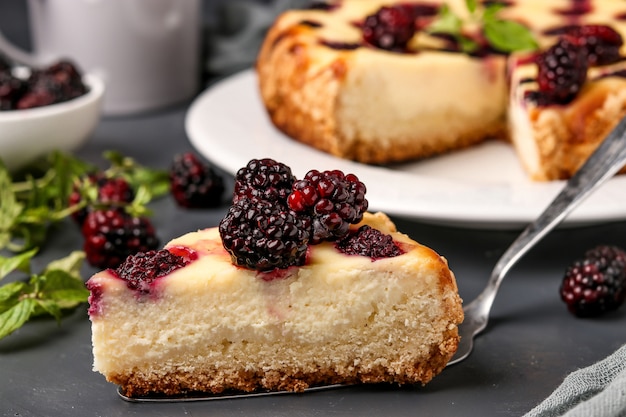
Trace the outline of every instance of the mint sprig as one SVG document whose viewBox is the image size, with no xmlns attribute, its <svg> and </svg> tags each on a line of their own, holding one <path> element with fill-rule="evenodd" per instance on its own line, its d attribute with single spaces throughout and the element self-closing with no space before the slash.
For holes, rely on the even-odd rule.
<svg viewBox="0 0 626 417">
<path fill-rule="evenodd" d="M 30 173 L 24 176 L 18 181 L 14 181 L 0 160 L 0 250 L 7 249 L 15 253 L 26 251 L 41 246 L 47 237 L 50 227 L 88 205 L 94 208 L 106 208 L 98 199 L 98 189 L 87 177 L 88 173 L 96 171 L 95 167 L 82 161 L 75 157 L 61 152 L 54 152 L 49 155 L 44 168 L 39 170 L 41 175 Z M 122 204 L 123 208 L 132 215 L 142 216 L 151 214 L 146 205 L 152 200 L 169 192 L 169 179 L 166 171 L 152 169 L 142 166 L 132 159 L 115 152 L 105 152 L 104 156 L 111 164 L 104 172 L 106 177 L 124 177 L 135 190 L 136 199 L 129 204 Z M 81 203 L 69 206 L 69 198 L 75 187 L 81 194 Z"/>
<path fill-rule="evenodd" d="M 493 3 L 486 6 L 479 5 L 476 0 L 466 0 L 465 3 L 470 15 L 468 20 L 464 21 L 445 4 L 441 7 L 437 18 L 428 26 L 427 31 L 431 33 L 437 33 L 451 35 L 458 43 L 462 52 L 473 53 L 479 48 L 479 44 L 464 32 L 464 28 L 470 25 L 478 25 L 482 30 L 483 35 L 491 47 L 504 53 L 510 53 L 518 51 L 531 51 L 538 48 L 538 44 L 530 30 L 521 24 L 517 22 L 500 18 L 498 14 L 504 6 L 497 3 Z"/>
<path fill-rule="evenodd" d="M 87 301 L 89 294 L 80 275 L 80 267 L 85 257 L 84 253 L 76 250 L 66 257 L 52 262 L 39 274 L 31 274 L 28 280 L 11 282 L 0 287 L 0 339 L 4 338 L 22 326 L 33 317 L 44 315 L 49 315 L 55 318 L 59 323 L 66 312 Z M 0 257 L 0 280 L 12 272 L 30 270 L 30 261 L 37 251 L 33 250 L 11 257 Z"/>
</svg>

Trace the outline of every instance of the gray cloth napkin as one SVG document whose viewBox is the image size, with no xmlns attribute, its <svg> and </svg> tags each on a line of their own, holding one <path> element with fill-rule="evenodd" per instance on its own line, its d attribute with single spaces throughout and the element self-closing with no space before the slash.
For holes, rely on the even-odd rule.
<svg viewBox="0 0 626 417">
<path fill-rule="evenodd" d="M 626 344 L 610 356 L 599 362 L 588 367 L 573 372 L 566 377 L 561 384 L 550 396 L 523 417 L 622 417 L 626 416 Z"/>
<path fill-rule="evenodd" d="M 272 0 L 267 2 L 241 1 L 232 0 L 221 3 L 216 9 L 213 24 L 209 25 L 206 35 L 207 57 L 204 69 L 211 75 L 227 75 L 249 67 L 254 63 L 261 44 L 267 30 L 280 13 L 290 8 L 301 8 L 311 4 L 311 0 Z"/>
</svg>

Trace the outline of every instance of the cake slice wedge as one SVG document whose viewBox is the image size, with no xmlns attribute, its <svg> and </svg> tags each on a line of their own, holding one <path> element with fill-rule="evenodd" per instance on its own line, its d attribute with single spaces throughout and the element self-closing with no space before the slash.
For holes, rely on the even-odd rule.
<svg viewBox="0 0 626 417">
<path fill-rule="evenodd" d="M 398 232 L 385 215 L 367 213 L 362 223 L 391 236 L 404 253 L 394 257 L 378 259 L 342 253 L 330 241 L 311 247 L 306 265 L 264 273 L 235 266 L 221 243 L 218 229 L 212 228 L 187 234 L 168 243 L 164 250 L 183 256 L 185 265 L 140 286 L 122 278 L 113 270 L 105 270 L 93 276 L 88 283 L 91 294 L 89 310 L 93 334 L 94 369 L 104 374 L 107 380 L 121 386 L 126 396 L 141 396 L 155 394 L 177 395 L 195 392 L 220 393 L 226 391 L 287 390 L 298 391 L 321 384 L 387 382 L 402 384 L 427 383 L 445 367 L 458 345 L 457 325 L 463 320 L 463 314 L 454 276 L 443 257 Z"/>
<path fill-rule="evenodd" d="M 565 58 L 560 58 L 561 68 L 554 69 L 564 74 L 556 83 L 562 91 L 547 91 L 542 84 L 542 66 L 544 62 L 558 58 L 554 54 L 581 57 L 580 49 L 566 40 L 561 40 L 554 46 L 537 56 L 517 56 L 511 58 L 509 67 L 511 83 L 509 109 L 510 138 L 522 165 L 532 180 L 540 181 L 561 180 L 569 178 L 578 170 L 609 133 L 626 114 L 626 61 L 618 60 L 606 64 L 589 66 L 586 62 L 567 62 Z"/>
<path fill-rule="evenodd" d="M 169 242 L 162 250 L 132 255 L 117 268 L 101 271 L 88 279 L 94 369 L 119 386 L 126 396 L 181 395 L 200 392 L 216 394 L 233 391 L 300 391 L 318 385 L 368 383 L 425 384 L 442 371 L 457 349 L 463 313 L 454 275 L 443 257 L 400 232 L 386 214 L 366 212 L 365 186 L 356 176 L 338 171 L 311 171 L 299 181 L 285 165 L 269 159 L 251 161 L 236 174 L 233 202 L 219 226 L 191 232 Z"/>
</svg>

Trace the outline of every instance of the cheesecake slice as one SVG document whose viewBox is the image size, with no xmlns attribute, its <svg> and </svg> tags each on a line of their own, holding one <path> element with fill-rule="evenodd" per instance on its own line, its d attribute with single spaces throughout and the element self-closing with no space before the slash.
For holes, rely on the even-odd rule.
<svg viewBox="0 0 626 417">
<path fill-rule="evenodd" d="M 444 368 L 456 350 L 459 340 L 457 326 L 464 318 L 454 276 L 441 256 L 399 232 L 385 215 L 367 213 L 362 223 L 391 236 L 402 253 L 397 256 L 377 259 L 344 253 L 329 241 L 310 247 L 306 265 L 268 272 L 258 272 L 233 265 L 229 254 L 222 245 L 217 227 L 187 234 L 168 243 L 163 250 L 182 259 L 178 268 L 147 283 L 120 277 L 115 270 L 104 270 L 88 280 L 93 338 L 94 369 L 122 388 L 126 396 L 138 396 L 154 394 L 178 395 L 199 392 L 220 393 L 226 391 L 288 390 L 297 391 L 322 384 L 387 382 L 401 384 L 427 383 Z"/>
<path fill-rule="evenodd" d="M 299 391 L 324 384 L 386 383 L 405 384 L 427 383 L 443 369 L 457 349 L 463 313 L 454 275 L 443 257 L 398 231 L 387 215 L 367 212 L 366 188 L 356 176 L 338 171 L 309 171 L 302 180 L 295 179 L 289 167 L 270 159 L 252 160 L 236 174 L 233 202 L 219 226 L 189 233 L 169 242 L 162 250 L 131 255 L 119 267 L 98 272 L 88 282 L 94 363 L 94 369 L 122 388 L 123 394 L 133 397 L 155 394 L 174 395 L 269 390 Z"/>
<path fill-rule="evenodd" d="M 587 70 L 584 82 L 576 88 L 576 93 L 563 100 L 555 100 L 545 96 L 538 82 L 538 57 L 518 57 L 511 60 L 511 83 L 509 109 L 510 138 L 521 163 L 531 179 L 541 181 L 568 179 L 578 170 L 609 133 L 626 114 L 626 61 L 620 61 L 611 64 L 591 67 Z"/>
</svg>

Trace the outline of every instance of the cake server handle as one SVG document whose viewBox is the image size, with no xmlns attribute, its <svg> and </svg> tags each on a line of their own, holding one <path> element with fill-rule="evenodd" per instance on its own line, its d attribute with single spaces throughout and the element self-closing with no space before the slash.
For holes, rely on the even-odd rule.
<svg viewBox="0 0 626 417">
<path fill-rule="evenodd" d="M 501 257 L 496 264 L 485 288 L 473 301 L 464 307 L 465 320 L 459 327 L 459 332 L 461 339 L 457 352 L 449 362 L 448 366 L 464 359 L 471 353 L 473 346 L 473 339 L 486 328 L 491 308 L 496 295 L 502 281 L 512 266 L 537 243 L 579 205 L 583 200 L 620 170 L 626 163 L 626 117 L 624 117 L 576 173 L 567 181 L 566 185 L 535 221 L 528 225 Z"/>
</svg>

